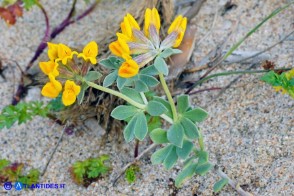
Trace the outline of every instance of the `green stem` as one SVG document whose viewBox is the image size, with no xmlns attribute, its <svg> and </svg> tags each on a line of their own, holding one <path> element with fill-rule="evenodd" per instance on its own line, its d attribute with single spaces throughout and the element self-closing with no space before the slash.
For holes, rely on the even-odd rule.
<svg viewBox="0 0 294 196">
<path fill-rule="evenodd" d="M 164 119 L 171 124 L 173 124 L 173 119 L 172 119 L 168 116 L 166 114 L 163 114 L 159 116 Z M 144 93 L 142 92 L 140 92 L 141 97 L 145 105 L 149 104 L 148 103 L 148 101 Z"/>
<path fill-rule="evenodd" d="M 108 93 L 116 96 L 121 98 L 122 99 L 123 99 L 132 105 L 140 109 L 146 110 L 145 109 L 146 106 L 137 102 L 133 100 L 127 96 L 117 91 L 101 86 L 94 83 L 93 82 L 85 81 L 88 85 L 94 88 Z"/>
<path fill-rule="evenodd" d="M 237 74 L 248 74 L 263 73 L 271 71 L 272 70 L 254 70 L 250 71 L 246 70 L 248 71 L 236 71 L 224 72 L 213 74 L 202 79 L 194 83 L 192 87 L 194 88 L 196 86 L 212 78 L 220 76 L 234 75 Z M 276 69 L 279 70 L 290 70 L 288 69 Z M 273 71 L 275 71 L 274 69 Z"/>
<path fill-rule="evenodd" d="M 178 118 L 176 109 L 175 104 L 173 100 L 172 96 L 167 85 L 165 81 L 165 79 L 162 73 L 159 74 L 160 81 L 164 90 L 165 93 L 170 104 L 173 116 L 173 121 L 175 122 Z"/>
<path fill-rule="evenodd" d="M 282 7 L 278 8 L 275 10 L 269 15 L 264 19 L 250 31 L 238 42 L 230 48 L 230 50 L 226 53 L 222 59 L 223 60 L 224 60 L 233 53 L 233 51 L 237 49 L 247 38 L 257 30 L 267 21 L 279 13 L 287 8 L 292 4 L 294 3 L 294 1 L 291 2 Z"/>
<path fill-rule="evenodd" d="M 199 135 L 198 142 L 201 150 L 204 151 L 205 150 L 203 136 L 201 131 L 199 128 Z"/>
<path fill-rule="evenodd" d="M 146 105 L 141 104 L 133 100 L 127 96 L 117 91 L 101 86 L 89 81 L 85 81 L 88 85 L 96 89 L 103 91 L 121 98 L 122 99 L 123 99 L 132 105 L 140 109 L 146 110 Z M 163 114 L 159 116 L 168 122 L 172 124 L 173 124 L 173 120 L 171 118 L 164 114 Z M 147 102 L 147 100 L 144 94 L 143 94 L 146 100 Z M 144 100 L 143 96 L 142 99 Z M 141 95 L 142 97 L 142 94 Z"/>
<path fill-rule="evenodd" d="M 148 103 L 148 101 L 144 93 L 145 92 L 140 92 L 140 95 L 145 105 L 149 104 Z"/>
</svg>

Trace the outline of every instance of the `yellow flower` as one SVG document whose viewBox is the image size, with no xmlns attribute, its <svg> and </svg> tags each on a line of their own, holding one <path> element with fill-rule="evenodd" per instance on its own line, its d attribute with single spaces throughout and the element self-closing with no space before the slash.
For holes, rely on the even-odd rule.
<svg viewBox="0 0 294 196">
<path fill-rule="evenodd" d="M 168 34 L 170 34 L 174 32 L 178 33 L 177 34 L 177 37 L 174 43 L 173 47 L 178 47 L 180 44 L 182 40 L 183 39 L 187 24 L 187 18 L 182 16 L 183 15 L 178 15 L 180 16 L 177 16 L 175 20 L 172 23 L 168 30 Z"/>
<path fill-rule="evenodd" d="M 134 37 L 132 36 L 133 34 L 133 30 L 131 29 L 135 29 L 140 30 L 140 27 L 137 22 L 132 15 L 128 13 L 124 18 L 124 22 L 121 25 L 123 34 L 127 35 L 130 38 Z"/>
<path fill-rule="evenodd" d="M 59 75 L 59 71 L 57 70 L 58 66 L 58 63 L 57 63 L 53 61 L 49 61 L 47 62 L 40 62 L 39 64 L 40 68 L 45 75 L 47 75 L 51 74 L 55 77 Z"/>
<path fill-rule="evenodd" d="M 52 98 L 56 98 L 58 96 L 62 89 L 62 85 L 59 81 L 55 80 L 55 77 L 51 74 L 49 74 L 49 76 L 50 82 L 46 83 L 42 89 L 41 94 L 46 97 Z"/>
<path fill-rule="evenodd" d="M 55 61 L 58 57 L 58 44 L 52 44 L 54 43 L 47 42 L 48 48 L 48 56 L 51 61 Z"/>
<path fill-rule="evenodd" d="M 57 61 L 62 61 L 62 62 L 64 65 L 67 64 L 68 59 L 72 59 L 74 54 L 78 54 L 77 52 L 73 51 L 67 46 L 63 44 L 58 44 L 58 57 Z"/>
<path fill-rule="evenodd" d="M 160 17 L 156 8 L 151 9 L 147 8 L 145 14 L 144 31 L 146 36 L 148 37 L 149 35 L 149 29 L 150 25 L 154 25 L 157 31 L 157 33 L 159 33 L 160 25 L 161 25 L 160 22 Z"/>
<path fill-rule="evenodd" d="M 116 41 L 111 43 L 109 46 L 110 51 L 115 55 L 121 57 L 125 59 L 127 59 L 131 58 L 129 54 L 130 54 L 130 50 L 128 46 L 125 42 L 118 40 Z"/>
<path fill-rule="evenodd" d="M 118 75 L 121 77 L 125 78 L 129 78 L 134 76 L 138 74 L 139 70 L 139 65 L 136 63 L 137 62 L 131 59 L 129 59 L 123 63 L 120 67 L 118 71 Z"/>
<path fill-rule="evenodd" d="M 80 92 L 81 88 L 80 86 L 76 85 L 74 81 L 67 80 L 65 84 L 64 89 L 62 96 L 62 101 L 65 106 L 68 106 L 72 104 L 76 101 L 76 98 Z"/>
<path fill-rule="evenodd" d="M 97 62 L 96 56 L 98 55 L 98 46 L 96 42 L 94 41 L 89 42 L 85 47 L 84 46 L 83 52 L 78 55 L 78 57 L 80 57 L 84 58 L 85 61 L 90 60 L 90 61 L 92 64 L 96 64 Z"/>
</svg>

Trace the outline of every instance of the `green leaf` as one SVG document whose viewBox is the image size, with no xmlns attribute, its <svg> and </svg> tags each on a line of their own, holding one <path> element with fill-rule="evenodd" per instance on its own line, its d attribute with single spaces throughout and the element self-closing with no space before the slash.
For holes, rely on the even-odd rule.
<svg viewBox="0 0 294 196">
<path fill-rule="evenodd" d="M 141 141 L 145 138 L 148 132 L 147 121 L 145 116 L 143 112 L 141 112 L 137 114 L 136 117 L 137 118 L 136 121 L 134 129 L 136 138 L 140 140 Z"/>
<path fill-rule="evenodd" d="M 149 89 L 147 85 L 142 81 L 141 80 L 137 80 L 136 82 L 135 80 L 135 90 L 138 92 L 145 92 L 149 91 Z"/>
<path fill-rule="evenodd" d="M 162 163 L 165 159 L 170 151 L 173 149 L 173 145 L 169 145 L 165 146 L 165 147 L 158 150 L 154 153 L 152 154 L 151 159 L 152 164 L 154 165 Z"/>
<path fill-rule="evenodd" d="M 125 178 L 128 182 L 130 184 L 135 182 L 136 180 L 136 173 L 140 172 L 140 168 L 136 165 L 134 165 L 130 166 L 126 171 L 125 174 Z"/>
<path fill-rule="evenodd" d="M 146 66 L 146 68 L 142 69 L 140 72 L 140 74 L 143 74 L 153 76 L 158 75 L 158 71 L 155 67 L 154 65 L 149 65 L 151 66 Z"/>
<path fill-rule="evenodd" d="M 217 193 L 223 189 L 225 185 L 226 186 L 228 183 L 228 179 L 224 178 L 222 178 L 222 179 L 215 183 L 213 187 L 213 191 L 216 193 Z"/>
<path fill-rule="evenodd" d="M 109 74 L 104 78 L 103 85 L 104 87 L 108 87 L 112 85 L 114 83 L 118 76 L 117 75 L 117 71 L 113 71 L 113 72 Z"/>
<path fill-rule="evenodd" d="M 134 132 L 137 119 L 136 115 L 132 117 L 132 118 L 127 125 L 124 130 L 124 137 L 127 142 L 129 142 L 133 140 L 135 136 Z"/>
<path fill-rule="evenodd" d="M 208 163 L 204 163 L 206 164 L 202 164 L 200 165 L 198 164 L 195 170 L 196 174 L 203 176 L 204 175 L 208 172 L 210 172 L 208 171 L 212 168 L 212 164 Z"/>
<path fill-rule="evenodd" d="M 10 165 L 10 161 L 9 161 L 5 159 L 1 159 L 0 162 L 0 171 L 7 166 Z"/>
<path fill-rule="evenodd" d="M 176 152 L 176 148 L 174 145 L 167 155 L 163 163 L 164 167 L 169 170 L 170 169 L 174 166 L 178 159 L 178 157 Z"/>
<path fill-rule="evenodd" d="M 193 163 L 191 164 L 182 170 L 178 175 L 175 180 L 175 183 L 176 187 L 180 187 L 185 181 L 191 178 L 195 174 L 195 170 L 197 166 L 197 163 Z"/>
<path fill-rule="evenodd" d="M 155 68 L 161 73 L 165 75 L 168 75 L 169 72 L 168 67 L 164 59 L 163 58 L 158 56 L 155 60 L 154 63 Z"/>
<path fill-rule="evenodd" d="M 189 155 L 192 150 L 193 146 L 193 143 L 189 142 L 191 141 L 184 140 L 182 148 L 177 147 L 176 149 L 177 155 L 181 158 L 185 160 Z"/>
<path fill-rule="evenodd" d="M 182 51 L 178 49 L 177 49 L 168 48 L 164 50 L 159 56 L 163 58 L 166 58 L 172 56 L 170 55 L 178 54 L 182 53 Z"/>
<path fill-rule="evenodd" d="M 159 97 L 155 96 L 154 95 L 153 100 L 161 103 L 168 109 L 166 110 L 168 110 L 165 114 L 171 118 L 173 118 L 171 107 L 168 101 L 165 100 Z"/>
<path fill-rule="evenodd" d="M 159 82 L 155 77 L 143 74 L 140 74 L 139 76 L 140 80 L 146 84 L 146 85 L 150 87 L 154 87 L 158 85 L 159 83 Z"/>
<path fill-rule="evenodd" d="M 150 134 L 150 137 L 153 142 L 157 144 L 161 144 L 168 143 L 167 135 L 167 131 L 164 130 L 160 128 L 159 128 L 152 130 Z"/>
<path fill-rule="evenodd" d="M 151 101 L 149 102 L 148 103 L 146 109 L 148 113 L 152 116 L 159 116 L 164 113 L 168 111 L 166 107 L 161 103 L 156 101 Z"/>
<path fill-rule="evenodd" d="M 130 117 L 135 115 L 138 111 L 139 110 L 135 107 L 133 106 L 121 105 L 117 107 L 111 112 L 111 116 L 116 119 L 120 120 L 124 120 Z"/>
<path fill-rule="evenodd" d="M 160 117 L 150 116 L 147 112 L 146 116 L 148 124 L 148 131 L 150 132 L 155 129 L 158 128 L 160 128 L 162 125 L 161 119 Z"/>
<path fill-rule="evenodd" d="M 177 99 L 177 108 L 179 113 L 181 114 L 185 112 L 186 112 L 190 105 L 189 100 L 189 96 L 187 95 L 180 95 L 182 96 L 178 96 Z"/>
<path fill-rule="evenodd" d="M 199 151 L 197 152 L 198 160 L 198 164 L 201 165 L 208 162 L 209 158 L 209 153 L 205 151 Z"/>
<path fill-rule="evenodd" d="M 101 65 L 105 67 L 105 68 L 112 69 L 118 69 L 120 67 L 121 61 L 119 58 L 112 56 L 106 59 L 101 60 L 99 63 Z"/>
<path fill-rule="evenodd" d="M 183 116 L 189 119 L 193 122 L 201 122 L 205 120 L 208 116 L 207 112 L 204 110 L 200 108 L 196 108 L 196 109 L 191 110 L 184 113 Z"/>
<path fill-rule="evenodd" d="M 128 79 L 124 78 L 118 76 L 117 81 L 117 86 L 120 91 L 124 86 L 126 84 L 127 80 Z"/>
<path fill-rule="evenodd" d="M 89 87 L 87 83 L 83 83 L 81 87 L 81 90 L 78 96 L 77 97 L 78 103 L 81 104 L 84 98 L 85 93 L 86 91 Z M 64 106 L 61 100 L 61 95 L 60 97 L 60 103 L 63 107 L 62 108 L 63 110 Z"/>
<path fill-rule="evenodd" d="M 273 71 L 270 71 L 268 72 L 261 77 L 261 80 L 273 86 L 275 86 L 279 85 L 279 75 Z"/>
<path fill-rule="evenodd" d="M 24 8 L 27 10 L 29 10 L 32 6 L 36 5 L 36 1 L 38 0 L 22 0 L 22 1 L 24 4 Z"/>
<path fill-rule="evenodd" d="M 144 102 L 140 94 L 141 93 L 139 93 L 135 90 L 131 88 L 125 87 L 122 90 L 121 88 L 121 93 L 127 96 L 133 100 L 139 103 L 144 104 Z"/>
<path fill-rule="evenodd" d="M 85 77 L 84 77 L 86 81 L 94 81 L 99 79 L 102 75 L 100 72 L 96 71 L 89 71 Z"/>
<path fill-rule="evenodd" d="M 180 123 L 176 123 L 172 125 L 169 129 L 167 133 L 167 137 L 170 142 L 176 146 L 180 147 L 181 149 L 183 145 L 184 135 L 184 130 L 181 124 Z"/>
<path fill-rule="evenodd" d="M 76 162 L 73 166 L 73 172 L 78 181 L 83 181 L 83 176 L 86 172 L 85 166 L 86 167 L 85 163 L 84 163 L 80 161 Z"/>
<path fill-rule="evenodd" d="M 182 117 L 180 120 L 182 127 L 183 125 L 184 132 L 187 137 L 187 138 L 191 139 L 195 139 L 199 138 L 199 131 L 196 125 L 190 120 L 188 118 Z"/>
</svg>

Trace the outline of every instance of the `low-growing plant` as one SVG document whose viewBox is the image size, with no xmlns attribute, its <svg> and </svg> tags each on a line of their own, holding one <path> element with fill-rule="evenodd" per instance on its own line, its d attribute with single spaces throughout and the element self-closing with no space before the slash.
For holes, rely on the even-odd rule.
<svg viewBox="0 0 294 196">
<path fill-rule="evenodd" d="M 186 29 L 187 19 L 181 15 L 177 16 L 168 30 L 166 38 L 159 38 L 160 22 L 159 15 L 157 9 L 147 9 L 145 13 L 145 24 L 143 32 L 134 18 L 129 14 L 126 15 L 121 26 L 122 33 L 117 33 L 118 40 L 110 44 L 109 48 L 114 55 L 100 61 L 99 64 L 108 69 L 110 73 L 105 77 L 102 86 L 93 82 L 103 75 L 96 71 L 91 71 L 91 65 L 97 65 L 96 57 L 98 54 L 98 45 L 93 41 L 86 45 L 82 52 L 73 51 L 67 46 L 63 44 L 58 44 L 48 43 L 48 62 L 40 62 L 40 67 L 44 74 L 48 75 L 49 81 L 44 86 L 41 91 L 42 95 L 51 98 L 56 98 L 62 92 L 62 102 L 66 107 L 74 104 L 78 99 L 78 103 L 82 103 L 85 91 L 90 87 L 106 92 L 124 99 L 128 104 L 119 106 L 112 111 L 111 116 L 116 119 L 121 120 L 125 120 L 127 124 L 124 130 L 124 138 L 128 143 L 135 139 L 143 141 L 149 133 L 153 143 L 163 146 L 150 157 L 153 164 L 163 164 L 166 169 L 170 169 L 180 160 L 186 161 L 182 172 L 180 172 L 176 180 L 176 185 L 180 186 L 186 179 L 191 177 L 196 174 L 203 175 L 207 173 L 213 166 L 209 161 L 209 156 L 204 146 L 203 137 L 198 125 L 207 118 L 207 112 L 198 107 L 194 107 L 190 104 L 189 95 L 181 95 L 177 97 L 177 104 L 175 104 L 165 80 L 164 76 L 169 75 L 168 66 L 165 59 L 175 54 L 182 53 L 177 48 L 180 44 L 182 40 Z M 171 124 L 166 130 L 159 122 L 157 126 L 153 126 L 151 131 L 148 133 L 148 124 L 146 116 L 159 117 Z M 167 100 L 161 97 L 155 96 L 155 93 L 147 99 L 145 93 L 153 90 L 160 83 L 166 95 Z M 72 167 L 78 172 L 76 176 L 76 182 L 81 183 L 82 178 L 85 173 L 84 164 L 81 162 Z M 115 83 L 119 91 L 107 88 Z M 198 139 L 199 149 L 193 142 Z"/>
<path fill-rule="evenodd" d="M 140 172 L 140 170 L 139 166 L 135 165 L 134 165 L 130 166 L 130 167 L 126 169 L 125 174 L 125 178 L 129 184 L 131 184 L 135 182 L 137 178 L 136 175 L 137 177 L 138 172 Z"/>
<path fill-rule="evenodd" d="M 291 70 L 280 74 L 279 74 L 273 71 L 268 72 L 261 77 L 261 80 L 272 86 L 276 91 L 280 91 L 284 94 L 289 94 L 293 99 L 294 97 L 294 69 Z"/>
<path fill-rule="evenodd" d="M 204 176 L 213 168 L 217 168 L 209 160 L 209 154 L 206 149 L 202 132 L 199 126 L 208 116 L 205 110 L 191 104 L 189 95 L 178 95 L 174 101 L 165 79 L 169 72 L 169 67 L 166 60 L 171 56 L 182 52 L 178 48 L 182 41 L 186 30 L 187 18 L 180 15 L 175 18 L 168 30 L 165 37 L 160 37 L 160 29 L 161 25 L 159 13 L 156 8 L 145 10 L 145 23 L 142 29 L 131 14 L 127 14 L 121 24 L 121 32 L 117 32 L 117 40 L 108 45 L 112 55 L 97 62 L 98 44 L 94 41 L 89 42 L 82 51 L 74 51 L 63 43 L 59 44 L 48 42 L 48 61 L 39 63 L 40 69 L 49 79 L 43 87 L 41 93 L 45 97 L 56 99 L 51 102 L 54 106 L 52 111 L 59 111 L 66 107 L 70 107 L 75 104 L 82 104 L 87 90 L 91 88 L 116 96 L 125 101 L 125 105 L 120 105 L 111 112 L 111 116 L 126 123 L 123 133 L 126 142 L 137 140 L 142 141 L 148 138 L 152 139 L 152 144 L 135 159 L 139 158 L 157 145 L 158 149 L 151 156 L 152 164 L 162 164 L 168 171 L 179 161 L 182 167 L 175 180 L 175 184 L 178 188 L 187 180 L 196 175 Z M 97 158 L 92 158 L 74 163 L 70 170 L 74 182 L 80 185 L 87 186 L 93 181 L 108 172 L 110 168 L 103 163 L 108 160 L 108 156 L 102 156 Z M 293 97 L 293 70 L 279 75 L 271 71 L 261 79 L 279 90 L 282 89 Z M 7 123 L 2 126 L 10 127 L 15 121 L 24 122 L 30 117 L 21 117 L 27 115 L 28 106 L 25 110 L 22 105 L 13 108 L 9 106 L 4 109 L 0 117 L 0 122 Z M 290 5 L 278 9 L 260 23 L 224 55 L 224 60 L 266 21 Z M 231 183 L 229 179 L 225 174 L 218 170 L 221 178 L 214 186 L 214 191 L 219 192 L 226 184 Z M 137 169 L 133 166 L 126 168 L 126 178 L 129 183 L 135 182 Z M 213 77 L 235 74 L 245 74 L 244 70 L 239 72 L 221 73 L 205 77 L 193 84 L 191 88 Z M 102 66 L 108 70 L 108 74 L 104 76 L 94 66 Z M 160 85 L 166 96 L 160 96 L 155 89 Z M 237 191 L 249 195 L 236 185 L 232 185 Z M 42 114 L 44 115 L 48 109 L 45 107 Z M 99 79 L 103 79 L 103 84 L 98 83 Z M 6 122 L 10 118 L 15 120 Z"/>
<path fill-rule="evenodd" d="M 109 155 L 103 155 L 97 158 L 90 158 L 83 161 L 78 161 L 74 163 L 70 169 L 70 172 L 73 180 L 76 184 L 85 186 L 86 187 L 90 185 L 90 184 L 110 171 L 111 168 L 109 166 L 105 165 L 105 161 L 109 160 Z"/>
<path fill-rule="evenodd" d="M 24 164 L 15 162 L 16 163 L 11 163 L 11 162 L 5 159 L 1 159 L 0 162 L 0 183 L 11 182 L 20 182 L 23 184 L 29 185 L 30 187 L 33 183 L 34 184 L 38 183 L 40 174 L 39 170 L 35 169 L 30 169 L 27 174 L 24 174 L 23 172 Z"/>
<path fill-rule="evenodd" d="M 164 77 L 169 75 L 169 69 L 166 58 L 182 52 L 177 48 L 181 43 L 186 30 L 187 18 L 180 15 L 173 21 L 167 32 L 166 37 L 159 37 L 160 25 L 160 17 L 156 8 L 151 9 L 147 8 L 145 14 L 145 22 L 142 31 L 140 26 L 131 14 L 127 14 L 121 24 L 121 32 L 117 32 L 117 40 L 110 44 L 109 48 L 113 55 L 99 61 L 95 58 L 98 54 L 98 46 L 96 42 L 92 41 L 86 45 L 82 51 L 75 51 L 63 44 L 48 43 L 48 53 L 49 61 L 40 63 L 41 70 L 47 75 L 49 80 L 42 89 L 42 95 L 51 98 L 55 98 L 61 95 L 62 103 L 66 106 L 70 106 L 76 103 L 82 104 L 85 93 L 89 87 L 114 95 L 126 101 L 125 105 L 118 106 L 110 113 L 114 119 L 126 121 L 126 125 L 123 132 L 126 142 L 130 142 L 136 139 L 140 141 L 150 137 L 153 143 L 147 150 L 156 146 L 160 147 L 151 155 L 151 164 L 162 164 L 166 169 L 170 169 L 179 161 L 183 162 L 182 168 L 175 180 L 175 184 L 178 188 L 187 180 L 196 175 L 204 176 L 215 166 L 209 160 L 209 154 L 205 147 L 202 131 L 198 125 L 209 116 L 203 108 L 193 106 L 190 102 L 189 95 L 179 95 L 174 101 Z M 84 183 L 83 177 L 89 177 L 85 168 L 89 166 L 89 162 L 78 162 L 73 166 L 72 171 L 75 175 L 74 180 L 80 184 Z M 247 37 L 238 42 L 230 52 L 234 50 L 249 36 L 267 20 L 286 8 L 286 6 L 275 11 L 249 33 Z M 110 72 L 104 78 L 102 86 L 96 81 L 103 76 L 92 66 L 104 66 Z M 214 189 L 216 193 L 229 182 L 227 175 L 215 184 Z M 153 89 L 160 84 L 166 96 L 161 98 Z M 167 123 L 153 123 L 149 128 L 147 123 L 155 119 L 161 119 Z M 130 182 L 135 179 L 134 171 L 130 169 L 127 174 Z M 109 88 L 116 86 L 116 90 Z"/>
<path fill-rule="evenodd" d="M 18 122 L 18 124 L 26 123 L 26 122 L 31 120 L 36 116 L 46 117 L 50 109 L 50 105 L 46 105 L 42 102 L 37 101 L 34 101 L 30 102 L 21 102 L 14 106 L 15 105 L 10 105 L 3 108 L 0 114 L 0 129 L 5 128 L 3 127 L 10 128 L 14 123 Z"/>
</svg>

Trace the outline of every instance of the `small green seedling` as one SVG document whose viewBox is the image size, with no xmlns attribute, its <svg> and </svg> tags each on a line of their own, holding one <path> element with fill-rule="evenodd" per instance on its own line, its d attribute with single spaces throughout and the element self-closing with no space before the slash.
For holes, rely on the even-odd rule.
<svg viewBox="0 0 294 196">
<path fill-rule="evenodd" d="M 110 156 L 106 155 L 103 155 L 97 158 L 90 158 L 83 161 L 76 161 L 70 169 L 71 176 L 74 182 L 78 185 L 83 185 L 84 187 L 88 187 L 91 183 L 95 181 L 102 176 L 108 173 L 111 169 L 108 165 L 107 167 L 104 162 L 108 160 Z"/>
</svg>

